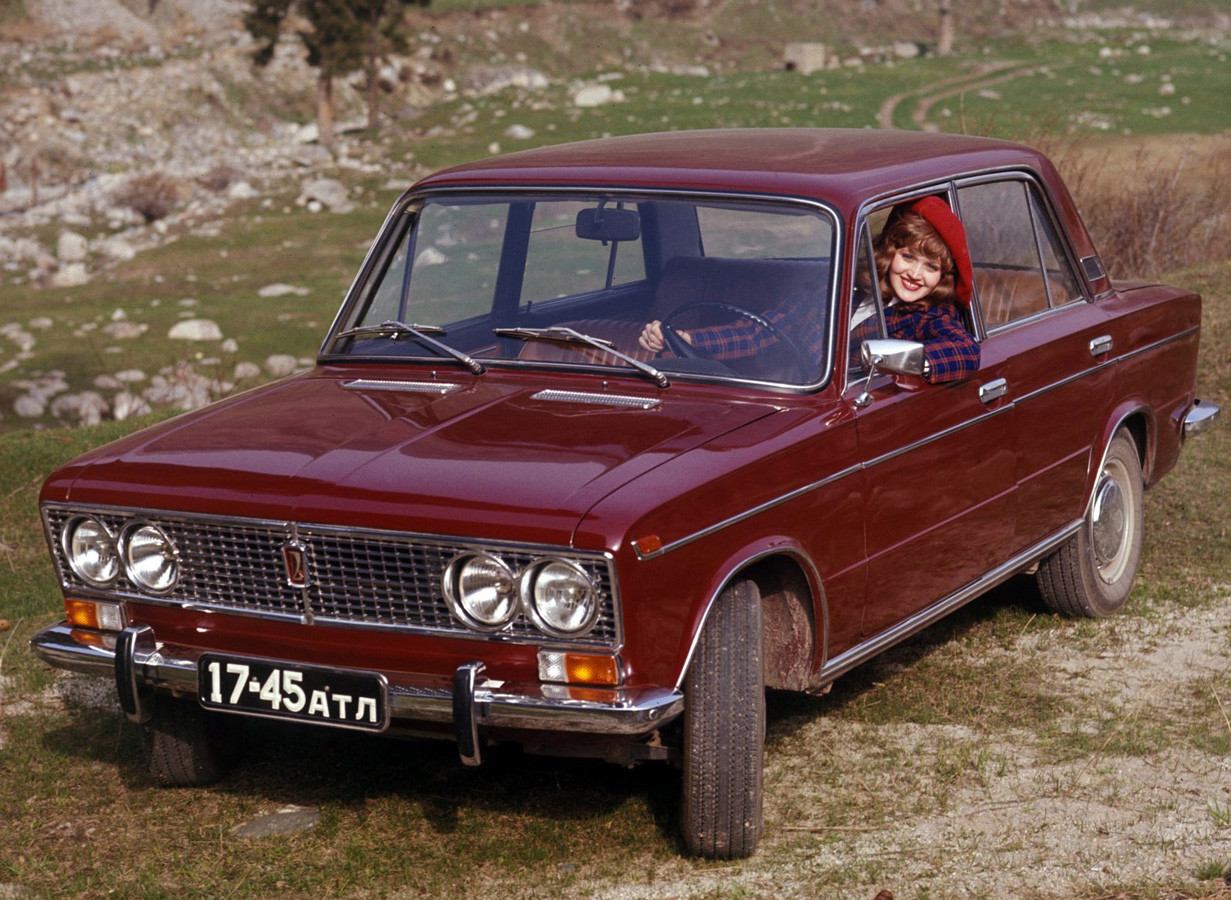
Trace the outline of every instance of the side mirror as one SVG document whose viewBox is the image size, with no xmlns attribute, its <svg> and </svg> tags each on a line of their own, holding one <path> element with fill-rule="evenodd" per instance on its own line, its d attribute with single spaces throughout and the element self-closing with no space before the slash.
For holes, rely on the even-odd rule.
<svg viewBox="0 0 1231 900">
<path fill-rule="evenodd" d="M 601 206 L 581 209 L 576 215 L 576 236 L 582 240 L 615 241 L 633 241 L 640 237 L 640 216 L 636 210 L 612 208 Z"/>
<path fill-rule="evenodd" d="M 856 407 L 863 408 L 870 404 L 872 399 L 868 389 L 873 378 L 880 370 L 897 374 L 922 376 L 926 359 L 924 344 L 918 342 L 890 339 L 873 339 L 863 342 L 861 349 L 861 358 L 863 363 L 869 370 L 864 389 L 853 401 Z"/>
<path fill-rule="evenodd" d="M 861 357 L 864 364 L 870 368 L 900 374 L 922 376 L 925 358 L 924 344 L 917 342 L 893 339 L 873 339 L 864 342 L 861 348 Z"/>
</svg>

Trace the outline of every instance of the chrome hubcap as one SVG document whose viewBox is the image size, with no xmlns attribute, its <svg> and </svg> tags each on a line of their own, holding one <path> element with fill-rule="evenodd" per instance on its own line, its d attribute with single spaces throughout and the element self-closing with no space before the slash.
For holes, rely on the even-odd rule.
<svg viewBox="0 0 1231 900">
<path fill-rule="evenodd" d="M 1096 490 L 1091 511 L 1091 535 L 1095 561 L 1102 579 L 1109 584 L 1115 582 L 1122 573 L 1127 555 L 1126 548 L 1132 526 L 1131 513 L 1126 503 L 1125 494 L 1120 483 L 1111 471 L 1105 470 Z"/>
</svg>

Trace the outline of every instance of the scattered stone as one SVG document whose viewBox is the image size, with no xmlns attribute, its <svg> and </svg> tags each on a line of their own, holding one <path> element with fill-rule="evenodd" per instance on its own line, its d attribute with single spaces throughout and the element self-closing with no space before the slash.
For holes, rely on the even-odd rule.
<svg viewBox="0 0 1231 900">
<path fill-rule="evenodd" d="M 209 319 L 193 318 L 177 322 L 168 332 L 168 338 L 175 340 L 196 341 L 207 341 L 220 340 L 224 337 L 218 324 Z"/>
<path fill-rule="evenodd" d="M 320 809 L 290 805 L 271 815 L 263 816 L 233 829 L 233 835 L 244 838 L 258 838 L 296 833 L 312 829 L 320 822 Z"/>
<path fill-rule="evenodd" d="M 239 181 L 229 187 L 227 191 L 227 198 L 233 200 L 243 200 L 252 199 L 259 196 L 259 192 L 247 181 Z"/>
<path fill-rule="evenodd" d="M 29 394 L 23 394 L 12 402 L 12 410 L 23 419 L 37 419 L 47 411 L 47 405 L 36 397 Z"/>
<path fill-rule="evenodd" d="M 264 365 L 265 371 L 276 378 L 284 377 L 293 373 L 299 366 L 298 360 L 293 356 L 285 354 L 275 354 L 268 357 L 265 361 Z"/>
<path fill-rule="evenodd" d="M 51 276 L 50 282 L 53 287 L 61 288 L 82 286 L 88 284 L 91 279 L 84 263 L 78 262 L 73 262 L 66 265 Z"/>
<path fill-rule="evenodd" d="M 625 98 L 623 92 L 614 89 L 608 84 L 591 84 L 582 86 L 574 91 L 571 97 L 573 105 L 579 108 L 591 108 L 603 106 L 609 104 L 623 102 Z"/>
<path fill-rule="evenodd" d="M 143 335 L 147 331 L 149 326 L 143 323 L 135 323 L 128 321 L 114 321 L 102 327 L 102 332 L 115 339 L 134 339 Z"/>
<path fill-rule="evenodd" d="M 254 379 L 261 377 L 262 369 L 254 363 L 245 361 L 236 364 L 234 371 L 233 376 L 236 381 L 242 381 Z"/>
<path fill-rule="evenodd" d="M 86 391 L 79 394 L 64 394 L 59 396 L 51 403 L 49 411 L 56 419 L 83 426 L 98 425 L 110 411 L 108 404 L 101 395 L 93 391 Z"/>
<path fill-rule="evenodd" d="M 449 257 L 443 252 L 436 247 L 430 246 L 419 253 L 415 262 L 415 266 L 431 266 L 440 265 L 448 262 Z"/>
<path fill-rule="evenodd" d="M 141 415 L 151 412 L 152 408 L 146 400 L 128 391 L 121 391 L 114 396 L 112 414 L 115 420 L 123 421 L 135 415 Z"/>
<path fill-rule="evenodd" d="M 305 296 L 310 293 L 309 289 L 302 287 L 289 285 L 281 283 L 274 283 L 263 287 L 258 290 L 258 296 L 265 298 L 275 298 L 291 294 L 299 296 Z"/>
<path fill-rule="evenodd" d="M 317 178 L 307 182 L 302 186 L 300 195 L 295 202 L 300 206 L 310 206 L 313 202 L 317 203 L 335 213 L 347 213 L 353 211 L 354 205 L 350 200 L 346 186 L 334 179 L 324 178 Z"/>
<path fill-rule="evenodd" d="M 57 257 L 64 263 L 84 262 L 88 255 L 89 249 L 89 241 L 81 235 L 70 231 L 65 231 L 60 233 L 57 243 Z"/>
</svg>

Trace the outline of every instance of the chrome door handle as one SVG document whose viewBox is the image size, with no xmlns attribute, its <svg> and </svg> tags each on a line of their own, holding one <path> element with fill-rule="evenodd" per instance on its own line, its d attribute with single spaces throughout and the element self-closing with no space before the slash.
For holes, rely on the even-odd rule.
<svg viewBox="0 0 1231 900">
<path fill-rule="evenodd" d="M 1111 351 L 1114 344 L 1112 337 L 1109 335 L 1102 335 L 1091 340 L 1089 344 L 1089 348 L 1091 355 L 1096 357 L 1102 355 Z"/>
<path fill-rule="evenodd" d="M 994 401 L 1006 395 L 1008 391 L 1007 379 L 999 378 L 983 384 L 979 388 L 979 396 L 981 401 L 986 404 Z"/>
</svg>

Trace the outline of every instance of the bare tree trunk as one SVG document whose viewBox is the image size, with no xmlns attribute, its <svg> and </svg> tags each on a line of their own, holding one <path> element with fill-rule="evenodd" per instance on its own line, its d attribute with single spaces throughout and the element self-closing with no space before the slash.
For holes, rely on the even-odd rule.
<svg viewBox="0 0 1231 900">
<path fill-rule="evenodd" d="M 319 144 L 332 152 L 334 143 L 333 98 L 333 83 L 331 71 L 327 66 L 322 65 L 318 74 L 317 91 L 318 98 L 317 109 L 318 139 Z"/>
<path fill-rule="evenodd" d="M 377 127 L 379 118 L 378 107 L 378 73 L 375 65 L 370 63 L 365 74 L 366 81 L 367 127 L 371 130 Z"/>
<path fill-rule="evenodd" d="M 954 27 L 951 0 L 940 0 L 940 19 L 939 36 L 937 52 L 941 56 L 947 56 L 952 54 L 954 41 Z"/>
</svg>

